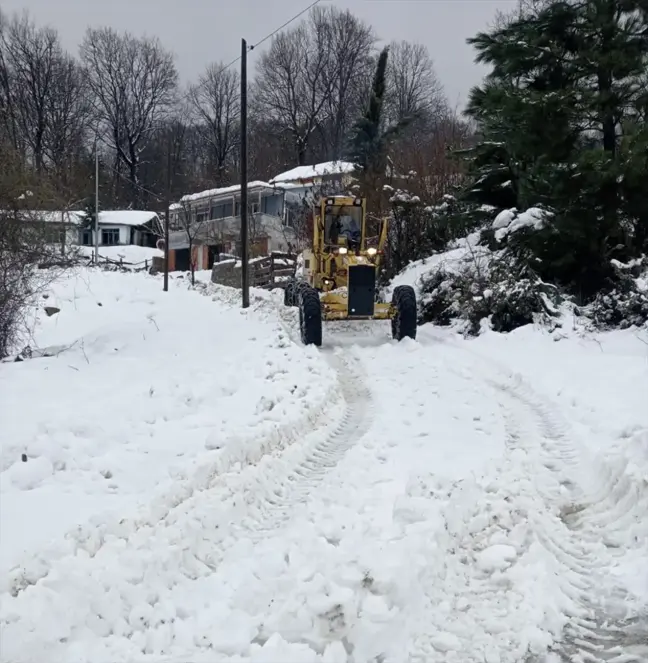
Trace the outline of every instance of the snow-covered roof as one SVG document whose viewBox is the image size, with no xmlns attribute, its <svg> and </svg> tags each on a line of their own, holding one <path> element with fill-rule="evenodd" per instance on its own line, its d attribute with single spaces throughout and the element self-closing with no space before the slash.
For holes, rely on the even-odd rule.
<svg viewBox="0 0 648 663">
<path fill-rule="evenodd" d="M 293 182 L 303 180 L 307 180 L 328 175 L 336 175 L 352 173 L 355 167 L 353 163 L 342 161 L 330 161 L 311 165 L 297 167 L 278 175 L 270 181 L 271 183 L 288 182 Z"/>
<path fill-rule="evenodd" d="M 99 224 L 104 225 L 139 226 L 143 225 L 153 220 L 159 219 L 157 213 L 151 211 L 135 210 L 108 210 L 99 212 Z"/>
<path fill-rule="evenodd" d="M 159 220 L 157 213 L 151 211 L 135 210 L 108 210 L 99 212 L 99 225 L 131 226 L 133 227 L 143 225 L 153 220 Z M 22 212 L 27 219 L 35 220 L 47 223 L 62 223 L 76 225 L 81 223 L 86 214 L 85 211 L 55 211 L 33 210 L 24 210 Z"/>
<path fill-rule="evenodd" d="M 79 224 L 85 212 L 79 211 L 57 211 L 35 210 L 21 210 L 17 213 L 23 216 L 24 219 L 30 221 L 37 221 L 47 223 L 52 223 Z"/>
<path fill-rule="evenodd" d="M 217 198 L 221 196 L 239 193 L 241 188 L 240 184 L 226 187 L 210 189 L 192 194 L 186 194 L 180 199 L 180 203 L 173 203 L 169 209 L 177 209 L 181 207 L 181 203 L 190 202 L 207 199 Z M 276 189 L 272 184 L 264 181 L 257 180 L 248 182 L 248 191 L 263 189 Z"/>
</svg>

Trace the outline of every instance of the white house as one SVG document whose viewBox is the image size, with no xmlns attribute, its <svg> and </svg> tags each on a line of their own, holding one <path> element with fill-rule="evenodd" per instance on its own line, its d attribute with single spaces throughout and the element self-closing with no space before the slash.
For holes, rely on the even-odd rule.
<svg viewBox="0 0 648 663">
<path fill-rule="evenodd" d="M 132 245 L 154 247 L 162 232 L 162 225 L 157 213 L 149 211 L 131 210 L 113 210 L 109 211 L 100 211 L 98 220 L 99 238 L 99 246 Z M 78 243 L 85 246 L 94 246 L 94 228 L 82 227 L 79 231 L 79 238 Z M 81 220 L 86 215 L 81 211 Z"/>
<path fill-rule="evenodd" d="M 157 213 L 149 211 L 129 210 L 100 211 L 98 223 L 100 246 L 136 245 L 154 247 L 162 232 L 162 225 Z M 22 214 L 32 222 L 42 224 L 52 243 L 64 246 L 76 245 L 94 246 L 95 236 L 94 227 L 85 227 L 84 222 L 86 214 L 82 211 L 43 211 L 25 210 Z"/>
</svg>

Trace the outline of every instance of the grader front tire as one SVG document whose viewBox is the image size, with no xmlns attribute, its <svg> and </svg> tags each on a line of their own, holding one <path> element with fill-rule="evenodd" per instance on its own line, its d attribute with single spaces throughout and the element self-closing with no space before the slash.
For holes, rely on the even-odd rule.
<svg viewBox="0 0 648 663">
<path fill-rule="evenodd" d="M 395 315 L 391 320 L 392 335 L 395 340 L 400 341 L 404 338 L 416 339 L 417 329 L 417 308 L 416 295 L 414 289 L 410 286 L 404 285 L 395 287 L 392 297 L 392 304 L 396 311 Z"/>
<path fill-rule="evenodd" d="M 307 286 L 301 288 L 298 297 L 300 332 L 302 342 L 306 345 L 314 345 L 319 348 L 322 343 L 322 312 L 319 294 L 314 288 Z"/>
</svg>

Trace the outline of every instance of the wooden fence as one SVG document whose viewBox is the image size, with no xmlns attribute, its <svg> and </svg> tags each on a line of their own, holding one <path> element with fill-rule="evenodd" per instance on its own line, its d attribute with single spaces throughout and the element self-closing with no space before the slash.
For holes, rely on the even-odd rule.
<svg viewBox="0 0 648 663">
<path fill-rule="evenodd" d="M 296 262 L 296 256 L 293 254 L 278 252 L 273 252 L 268 256 L 254 259 L 250 261 L 250 286 L 267 289 L 283 287 L 288 280 L 295 274 Z"/>
</svg>

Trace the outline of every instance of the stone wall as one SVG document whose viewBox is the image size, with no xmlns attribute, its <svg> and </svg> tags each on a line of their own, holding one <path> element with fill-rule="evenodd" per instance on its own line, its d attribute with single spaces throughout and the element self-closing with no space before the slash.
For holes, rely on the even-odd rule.
<svg viewBox="0 0 648 663">
<path fill-rule="evenodd" d="M 241 261 L 231 260 L 225 260 L 220 262 L 215 262 L 212 269 L 211 282 L 227 286 L 241 288 Z"/>
</svg>

